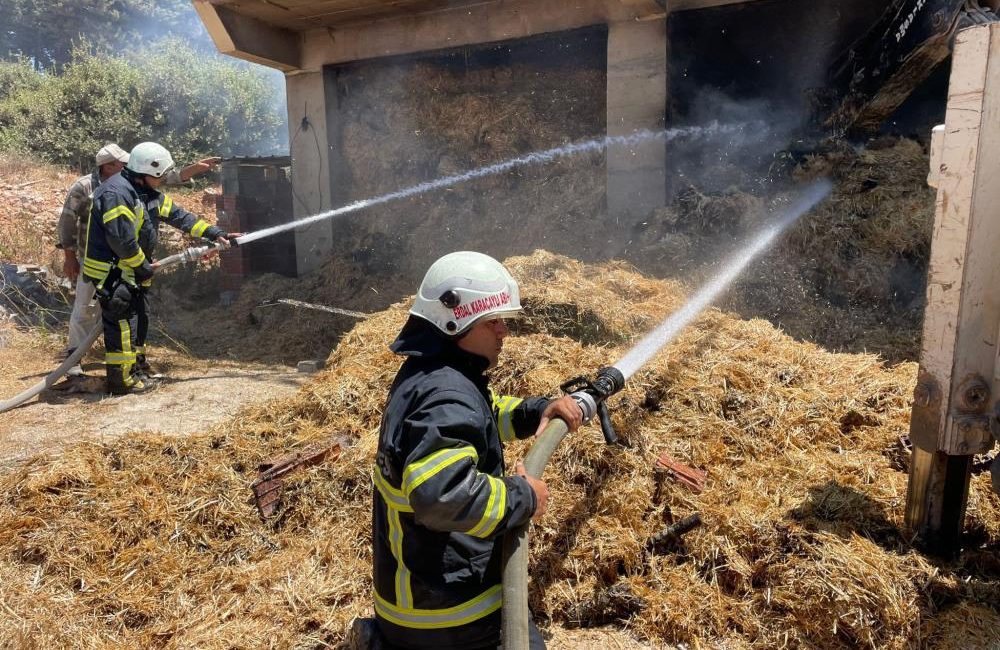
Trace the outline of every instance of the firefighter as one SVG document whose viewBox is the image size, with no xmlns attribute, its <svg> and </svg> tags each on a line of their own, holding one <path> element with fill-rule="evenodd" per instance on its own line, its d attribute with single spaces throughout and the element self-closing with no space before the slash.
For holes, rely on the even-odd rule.
<svg viewBox="0 0 1000 650">
<path fill-rule="evenodd" d="M 152 256 L 157 222 L 163 220 L 195 237 L 204 237 L 229 248 L 229 234 L 172 204 L 158 189 L 174 164 L 169 152 L 158 143 L 144 142 L 134 147 L 122 172 L 107 179 L 94 191 L 91 212 L 87 227 L 82 273 L 94 287 L 101 306 L 101 316 L 104 329 L 105 359 L 108 392 L 117 395 L 147 390 L 149 379 L 136 368 L 138 328 L 146 320 L 143 286 L 148 286 L 153 276 Z M 147 205 L 156 205 L 156 211 L 150 214 Z"/>
<path fill-rule="evenodd" d="M 493 394 L 486 372 L 495 366 L 508 330 L 504 319 L 521 312 L 518 284 L 497 260 L 476 252 L 459 252 L 444 256 L 430 267 L 421 285 L 409 317 L 390 349 L 406 358 L 391 387 L 382 419 L 374 479 L 373 522 L 375 613 L 383 648 L 496 648 L 500 641 L 502 539 L 505 533 L 545 513 L 548 491 L 543 481 L 527 476 L 519 463 L 514 476 L 504 476 L 503 442 L 533 435 L 552 418 L 562 418 L 573 431 L 583 422 L 579 406 L 569 396 L 551 401 L 543 397 L 521 399 Z M 532 648 L 544 648 L 544 641 L 531 623 Z M 358 630 L 355 638 L 365 638 L 365 631 Z"/>
<path fill-rule="evenodd" d="M 101 148 L 95 156 L 97 168 L 93 173 L 79 178 L 70 186 L 58 222 L 58 248 L 64 251 L 63 273 L 75 286 L 75 297 L 70 321 L 67 345 L 62 358 L 70 356 L 99 321 L 98 308 L 94 301 L 94 285 L 79 273 L 82 250 L 86 243 L 86 230 L 91 209 L 93 192 L 100 184 L 121 171 L 129 159 L 129 154 L 116 144 L 110 143 Z M 194 176 L 212 169 L 221 159 L 212 156 L 179 170 L 171 169 L 165 177 L 165 185 L 182 184 Z M 68 372 L 72 375 L 82 374 L 81 367 L 77 365 Z"/>
</svg>

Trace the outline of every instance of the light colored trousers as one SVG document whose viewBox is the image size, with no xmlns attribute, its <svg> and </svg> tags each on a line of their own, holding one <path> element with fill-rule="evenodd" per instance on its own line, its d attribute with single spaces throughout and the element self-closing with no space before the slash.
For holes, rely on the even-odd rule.
<svg viewBox="0 0 1000 650">
<path fill-rule="evenodd" d="M 75 296 L 72 313 L 70 318 L 67 350 L 72 350 L 78 347 L 91 331 L 101 322 L 100 315 L 100 307 L 95 298 L 95 286 L 92 282 L 85 280 L 81 270 L 76 283 Z"/>
</svg>

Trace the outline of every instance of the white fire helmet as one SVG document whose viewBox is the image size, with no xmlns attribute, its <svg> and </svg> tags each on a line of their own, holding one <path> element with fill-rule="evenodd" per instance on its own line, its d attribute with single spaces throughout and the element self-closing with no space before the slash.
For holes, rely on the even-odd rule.
<svg viewBox="0 0 1000 650">
<path fill-rule="evenodd" d="M 168 150 L 158 143 L 152 142 L 143 142 L 135 146 L 129 155 L 129 159 L 126 168 L 135 173 L 161 178 L 168 170 L 174 166 L 174 162 Z"/>
<path fill-rule="evenodd" d="M 410 313 L 430 322 L 446 335 L 456 336 L 465 332 L 477 321 L 485 317 L 505 317 L 517 315 L 521 310 L 518 284 L 503 265 L 488 255 L 467 251 L 462 251 L 449 254 L 437 260 L 428 270 L 421 284 Z"/>
</svg>

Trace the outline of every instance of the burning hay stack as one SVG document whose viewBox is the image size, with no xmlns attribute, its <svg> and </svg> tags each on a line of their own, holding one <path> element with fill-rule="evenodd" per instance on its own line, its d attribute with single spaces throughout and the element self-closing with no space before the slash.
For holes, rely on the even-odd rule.
<svg viewBox="0 0 1000 650">
<path fill-rule="evenodd" d="M 915 364 L 887 367 L 871 356 L 834 354 L 790 339 L 763 320 L 744 321 L 713 310 L 705 314 L 609 403 L 626 448 L 608 448 L 593 426 L 576 433 L 558 450 L 545 476 L 553 493 L 550 509 L 532 536 L 532 605 L 536 616 L 554 628 L 612 626 L 653 645 L 685 643 L 727 647 L 907 648 L 945 640 L 952 647 L 996 647 L 1000 642 L 1000 563 L 1000 502 L 981 476 L 974 481 L 969 512 L 974 548 L 957 564 L 933 564 L 910 550 L 899 528 L 906 480 L 893 445 L 906 430 Z M 382 401 L 399 362 L 386 348 L 405 318 L 405 305 L 397 305 L 356 326 L 330 357 L 328 371 L 290 400 L 255 407 L 212 431 L 181 439 L 139 434 L 111 443 L 81 445 L 53 459 L 36 459 L 0 479 L 1 636 L 14 646 L 313 647 L 339 642 L 351 617 L 370 613 L 370 476 Z M 647 279 L 622 264 L 592 266 L 542 252 L 507 262 L 521 284 L 529 312 L 494 375 L 495 389 L 512 394 L 551 394 L 572 374 L 589 374 L 621 355 L 635 339 L 684 302 L 684 289 L 675 283 Z M 335 435 L 349 444 L 338 459 L 296 474 L 286 487 L 277 516 L 262 523 L 248 492 L 261 461 Z M 654 460 L 663 453 L 710 473 L 704 492 L 697 495 L 654 470 Z M 697 511 L 706 523 L 668 548 L 649 551 L 646 541 L 669 523 Z M 509 460 L 525 453 L 522 445 L 508 449 Z"/>
</svg>

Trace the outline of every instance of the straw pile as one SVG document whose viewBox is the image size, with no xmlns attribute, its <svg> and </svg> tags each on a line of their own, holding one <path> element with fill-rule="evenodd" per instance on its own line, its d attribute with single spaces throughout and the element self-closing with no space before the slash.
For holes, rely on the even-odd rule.
<svg viewBox="0 0 1000 650">
<path fill-rule="evenodd" d="M 560 627 L 612 625 L 653 643 L 680 643 L 729 648 L 817 647 L 822 648 L 996 647 L 1000 642 L 1000 502 L 982 475 L 974 480 L 968 518 L 975 548 L 958 564 L 934 564 L 909 549 L 899 529 L 906 477 L 892 468 L 894 439 L 906 430 L 915 365 L 884 366 L 873 356 L 833 354 L 790 339 L 763 320 L 745 321 L 711 310 L 638 375 L 610 406 L 627 449 L 607 449 L 593 426 L 576 433 L 561 447 L 545 475 L 553 494 L 549 512 L 532 534 L 532 607 L 546 625 Z M 405 318 L 405 303 L 375 315 L 349 332 L 329 359 L 329 370 L 291 399 L 254 408 L 212 431 L 179 440 L 139 434 L 105 445 L 81 445 L 53 459 L 37 459 L 0 480 L 0 637 L 15 647 L 317 647 L 338 642 L 352 616 L 370 613 L 370 478 L 381 404 L 399 361 L 385 348 Z M 685 290 L 675 283 L 646 279 L 623 264 L 591 266 L 541 252 L 508 261 L 529 300 L 529 317 L 507 345 L 494 387 L 512 394 L 548 394 L 573 373 L 590 373 L 619 357 L 632 339 L 682 303 Z M 290 482 L 279 517 L 262 524 L 248 498 L 258 461 L 335 434 L 352 443 L 339 460 L 301 472 Z M 707 490 L 696 496 L 652 471 L 654 458 L 662 451 L 711 473 Z M 676 549 L 646 555 L 644 543 L 666 523 L 698 510 L 706 521 Z M 518 445 L 508 450 L 509 460 L 525 451 Z"/>
<path fill-rule="evenodd" d="M 735 285 L 722 305 L 747 317 L 765 317 L 798 338 L 813 341 L 829 349 L 855 351 L 874 350 L 890 360 L 917 360 L 934 208 L 934 191 L 926 187 L 927 156 L 919 142 L 885 137 L 871 142 L 860 152 L 843 142 L 833 142 L 805 158 L 790 174 L 797 180 L 830 176 L 837 187 L 829 198 L 796 226 L 771 253 L 754 265 Z M 627 258 L 647 273 L 695 282 L 712 271 L 717 260 L 755 231 L 768 208 L 766 200 L 738 188 L 709 195 L 693 187 L 679 193 L 672 205 L 658 212 L 637 234 Z"/>
<path fill-rule="evenodd" d="M 458 55 L 414 62 L 373 63 L 339 72 L 338 83 L 344 177 L 335 182 L 340 194 L 335 203 L 367 198 L 562 145 L 604 135 L 606 118 L 606 75 L 603 62 L 590 68 L 585 61 L 594 58 L 592 44 L 568 36 L 554 57 L 500 66 L 488 53 Z M 369 210 L 359 217 L 340 221 L 333 255 L 354 261 L 357 276 L 372 273 L 404 277 L 412 287 L 435 258 L 457 249 L 479 250 L 500 259 L 541 247 L 591 260 L 606 248 L 608 222 L 604 215 L 605 161 L 602 153 L 514 170 Z"/>
</svg>

